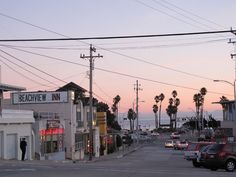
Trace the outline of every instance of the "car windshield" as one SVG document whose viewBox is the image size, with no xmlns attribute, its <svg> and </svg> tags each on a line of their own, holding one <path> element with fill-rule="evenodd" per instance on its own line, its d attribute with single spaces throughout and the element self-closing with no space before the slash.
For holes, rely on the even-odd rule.
<svg viewBox="0 0 236 177">
<path fill-rule="evenodd" d="M 207 152 L 207 150 L 213 145 L 206 145 L 208 146 L 203 146 L 200 151 L 203 152 Z"/>
</svg>

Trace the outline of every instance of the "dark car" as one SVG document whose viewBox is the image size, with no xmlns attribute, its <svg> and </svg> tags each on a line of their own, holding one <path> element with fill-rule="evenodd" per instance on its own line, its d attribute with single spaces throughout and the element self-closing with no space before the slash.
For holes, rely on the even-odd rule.
<svg viewBox="0 0 236 177">
<path fill-rule="evenodd" d="M 220 168 L 224 168 L 227 171 L 234 171 L 236 167 L 236 143 L 226 143 L 224 144 L 216 144 L 214 145 L 209 149 L 208 150 L 205 157 L 205 165 L 212 170 L 216 170 Z"/>
<path fill-rule="evenodd" d="M 200 149 L 198 155 L 197 153 L 197 158 L 192 160 L 192 163 L 194 167 L 198 167 L 205 166 L 205 162 L 206 154 L 209 148 L 210 149 L 212 145 L 213 147 L 213 144 L 209 144 L 211 145 L 204 146 Z"/>
</svg>

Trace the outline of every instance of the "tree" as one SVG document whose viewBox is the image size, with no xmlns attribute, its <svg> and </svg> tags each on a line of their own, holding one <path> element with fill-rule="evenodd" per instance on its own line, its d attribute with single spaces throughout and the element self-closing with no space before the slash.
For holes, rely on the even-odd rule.
<svg viewBox="0 0 236 177">
<path fill-rule="evenodd" d="M 115 115 L 109 110 L 109 106 L 106 103 L 100 102 L 96 104 L 97 108 L 97 112 L 106 112 L 107 118 L 107 126 L 116 130 L 121 130 L 121 128 L 117 121 L 115 119 Z"/>
<path fill-rule="evenodd" d="M 158 128 L 157 117 L 158 107 L 155 103 L 155 105 L 153 105 L 153 111 L 155 115 L 155 128 L 157 129 Z"/>
<path fill-rule="evenodd" d="M 172 90 L 172 96 L 174 97 L 169 99 L 169 104 L 166 110 L 167 113 L 170 118 L 170 127 L 171 129 L 175 128 L 176 130 L 177 122 L 177 117 L 178 107 L 180 104 L 180 100 L 181 99 L 177 98 L 177 92 L 175 89 L 173 92 Z M 175 126 L 173 128 L 173 122 L 175 122 Z"/>
<path fill-rule="evenodd" d="M 227 117 L 226 116 L 227 105 L 229 105 L 227 103 L 229 100 L 227 97 L 223 96 L 221 97 L 220 98 L 219 104 L 220 103 L 221 104 L 223 111 L 223 118 Z"/>
<path fill-rule="evenodd" d="M 157 107 L 158 110 L 158 104 L 160 101 L 159 108 L 160 108 L 159 111 L 159 120 L 158 122 L 158 117 L 155 113 L 155 119 L 156 117 L 155 121 L 156 120 L 155 124 L 157 121 L 158 123 L 157 127 L 160 127 L 161 117 L 161 111 L 162 101 L 163 101 L 165 97 L 163 93 L 162 92 L 159 96 L 155 96 L 154 99 L 156 103 Z"/>
<path fill-rule="evenodd" d="M 115 118 L 118 119 L 118 103 L 120 102 L 121 98 L 118 94 L 114 99 L 113 97 L 113 101 L 112 110 L 115 115 Z"/>
<path fill-rule="evenodd" d="M 130 123 L 130 131 L 133 131 L 134 129 L 134 123 L 133 123 L 136 117 L 136 114 L 132 108 L 131 107 L 128 111 L 127 118 L 129 119 Z"/>
<path fill-rule="evenodd" d="M 97 112 L 107 112 L 109 109 L 109 107 L 106 103 L 100 102 L 98 103 L 97 104 Z"/>
<path fill-rule="evenodd" d="M 162 101 L 164 100 L 165 96 L 162 92 L 159 96 L 160 103 L 159 116 L 159 126 L 160 128 L 161 120 L 161 115 Z"/>
<path fill-rule="evenodd" d="M 204 98 L 207 92 L 207 90 L 204 86 L 203 88 L 201 88 L 199 93 L 194 94 L 193 98 L 194 104 L 195 102 L 196 112 L 196 118 L 198 122 L 197 127 L 200 132 L 201 128 L 202 130 L 204 125 L 202 124 L 204 123 L 203 120 L 203 110 L 204 102 Z"/>
</svg>

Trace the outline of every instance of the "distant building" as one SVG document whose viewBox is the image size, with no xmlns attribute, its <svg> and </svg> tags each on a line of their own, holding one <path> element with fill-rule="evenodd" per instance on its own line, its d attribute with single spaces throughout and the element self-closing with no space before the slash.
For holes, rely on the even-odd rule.
<svg viewBox="0 0 236 177">
<path fill-rule="evenodd" d="M 231 131 L 235 139 L 236 139 L 236 115 L 235 102 L 234 100 L 230 101 L 226 100 L 225 101 L 215 102 L 214 103 L 220 104 L 222 105 L 223 115 L 223 120 L 221 124 L 221 128 L 229 129 L 233 130 Z"/>
</svg>

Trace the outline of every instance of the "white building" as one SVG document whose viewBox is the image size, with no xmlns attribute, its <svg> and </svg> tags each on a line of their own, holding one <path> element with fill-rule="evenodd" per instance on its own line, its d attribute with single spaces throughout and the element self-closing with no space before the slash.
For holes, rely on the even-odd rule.
<svg viewBox="0 0 236 177">
<path fill-rule="evenodd" d="M 32 160 L 34 156 L 34 134 L 32 130 L 32 124 L 34 123 L 33 112 L 34 111 L 29 111 L 7 110 L 3 109 L 2 111 L 2 115 L 0 118 L 0 159 L 15 159 L 20 160 L 21 158 L 20 142 L 22 138 L 25 138 L 27 143 L 26 158 L 24 159 Z"/>
<path fill-rule="evenodd" d="M 232 133 L 235 139 L 236 139 L 236 114 L 235 103 L 234 99 L 233 101 L 228 101 L 227 100 L 218 102 L 217 103 L 222 105 L 223 115 L 223 121 L 221 123 L 221 128 L 231 129 L 232 131 Z"/>
<path fill-rule="evenodd" d="M 89 115 L 89 99 L 85 97 L 80 97 L 86 90 L 71 82 L 64 86 L 54 92 L 19 92 L 10 94 L 12 99 L 4 100 L 4 108 L 11 109 L 26 110 L 30 110 L 34 112 L 35 122 L 33 128 L 35 135 L 35 151 L 37 159 L 54 159 L 61 160 L 66 158 L 68 159 L 77 160 L 84 159 L 88 151 L 89 127 L 88 123 Z M 94 145 L 93 150 L 95 155 L 99 156 L 99 142 L 95 143 L 97 139 L 96 136 L 99 129 L 93 128 L 94 140 Z M 96 112 L 96 109 L 94 106 L 93 110 L 94 116 Z"/>
<path fill-rule="evenodd" d="M 30 160 L 33 159 L 34 155 L 34 135 L 32 129 L 32 125 L 34 122 L 33 111 L 17 110 L 10 110 L 2 109 L 3 92 L 10 91 L 20 91 L 25 89 L 25 88 L 7 85 L 5 84 L 0 84 L 0 99 L 1 97 L 0 104 L 0 159 L 15 159 L 20 160 L 21 158 L 20 142 L 22 138 L 25 138 L 27 142 L 26 159 Z"/>
</svg>

